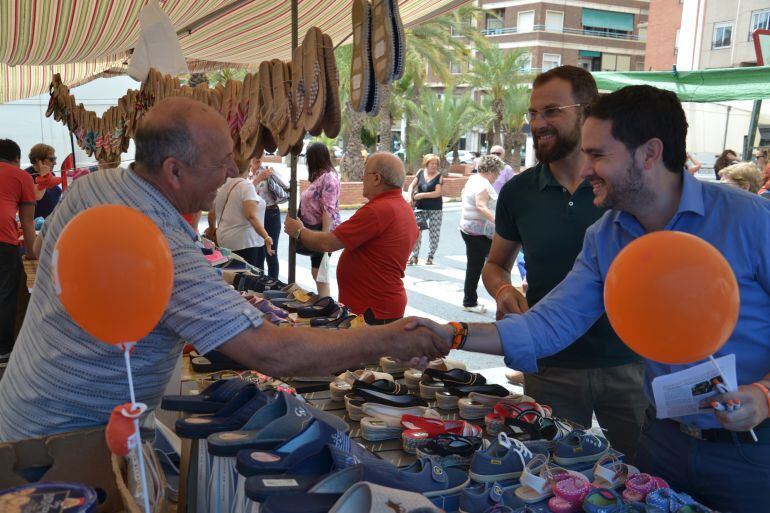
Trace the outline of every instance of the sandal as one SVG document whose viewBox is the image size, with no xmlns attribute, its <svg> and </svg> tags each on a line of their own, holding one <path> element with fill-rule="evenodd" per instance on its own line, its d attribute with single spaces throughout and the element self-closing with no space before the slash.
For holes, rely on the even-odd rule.
<svg viewBox="0 0 770 513">
<path fill-rule="evenodd" d="M 625 484 L 629 477 L 641 473 L 636 467 L 623 463 L 613 454 L 607 454 L 598 460 L 594 466 L 593 472 L 594 478 L 593 485 L 598 488 L 602 488 L 615 489 Z"/>
<path fill-rule="evenodd" d="M 404 415 L 413 415 L 418 417 L 422 417 L 440 419 L 440 414 L 430 408 L 421 406 L 409 408 L 401 408 L 372 403 L 365 403 L 362 408 L 363 412 L 366 416 L 360 420 L 361 426 L 362 437 L 369 441 L 380 441 L 400 437 L 403 430 L 401 420 Z"/>
<path fill-rule="evenodd" d="M 548 501 L 548 508 L 554 513 L 576 513 L 580 511 L 584 500 L 592 490 L 591 485 L 583 475 L 579 476 L 571 475 L 566 478 L 555 483 L 552 488 L 554 495 Z"/>
<path fill-rule="evenodd" d="M 470 465 L 471 458 L 475 452 L 481 448 L 484 442 L 483 438 L 476 436 L 466 436 L 449 433 L 443 433 L 431 439 L 425 444 L 417 448 L 417 453 L 418 457 L 427 457 L 435 464 L 445 468 L 451 466 Z"/>
<path fill-rule="evenodd" d="M 485 423 L 487 430 L 490 434 L 497 433 L 504 431 L 507 424 L 508 419 L 521 417 L 521 420 L 525 422 L 533 422 L 538 417 L 550 417 L 552 411 L 550 407 L 542 405 L 533 401 L 522 401 L 514 403 L 504 400 L 497 403 L 493 409 L 493 412 L 485 415 Z M 525 433 L 513 429 L 513 435 L 518 438 Z M 528 429 L 524 426 L 524 430 Z"/>
<path fill-rule="evenodd" d="M 660 488 L 670 488 L 667 482 L 661 478 L 652 476 L 646 473 L 639 473 L 629 477 L 625 483 L 626 487 L 622 494 L 623 499 L 629 502 L 643 502 L 648 494 Z"/>
<path fill-rule="evenodd" d="M 417 448 L 425 445 L 429 440 L 438 436 L 438 435 L 447 433 L 465 436 L 474 436 L 479 437 L 483 434 L 481 428 L 462 420 L 447 420 L 419 417 L 412 415 L 404 415 L 401 419 L 401 425 L 406 429 L 402 434 L 402 441 L 404 451 L 411 454 L 415 453 Z"/>
<path fill-rule="evenodd" d="M 520 478 L 521 486 L 514 491 L 515 495 L 524 502 L 528 504 L 533 504 L 545 500 L 553 495 L 553 487 L 557 482 L 570 477 L 583 477 L 579 473 L 565 469 L 561 467 L 549 465 L 549 455 L 537 454 L 525 466 Z"/>
</svg>

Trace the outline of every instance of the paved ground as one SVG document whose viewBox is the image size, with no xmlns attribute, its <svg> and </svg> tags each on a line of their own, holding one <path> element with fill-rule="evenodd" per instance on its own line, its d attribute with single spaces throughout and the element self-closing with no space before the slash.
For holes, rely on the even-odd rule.
<svg viewBox="0 0 770 513">
<path fill-rule="evenodd" d="M 480 282 L 478 288 L 479 302 L 487 306 L 488 312 L 482 315 L 466 312 L 462 309 L 463 287 L 466 265 L 465 246 L 458 230 L 460 217 L 459 203 L 447 203 L 445 207 L 440 242 L 434 261 L 435 265 L 429 266 L 424 265 L 429 243 L 427 231 L 423 235 L 422 253 L 419 266 L 408 266 L 404 280 L 408 298 L 407 315 L 423 316 L 441 322 L 453 320 L 471 322 L 490 322 L 494 320 L 495 304 Z M 452 353 L 452 357 L 463 360 L 470 369 L 497 367 L 504 365 L 501 357 L 497 357 L 461 351 Z M 314 291 L 315 286 L 311 276 L 309 257 L 298 255 L 297 262 L 297 283 Z M 282 233 L 278 247 L 281 264 L 281 278 L 286 280 L 288 273 L 288 238 Z M 339 252 L 332 257 L 330 273 L 334 276 L 339 258 Z M 343 221 L 353 215 L 354 211 L 342 211 Z M 337 296 L 336 283 L 332 282 L 332 295 Z M 515 283 L 520 283 L 519 274 L 515 271 Z"/>
</svg>

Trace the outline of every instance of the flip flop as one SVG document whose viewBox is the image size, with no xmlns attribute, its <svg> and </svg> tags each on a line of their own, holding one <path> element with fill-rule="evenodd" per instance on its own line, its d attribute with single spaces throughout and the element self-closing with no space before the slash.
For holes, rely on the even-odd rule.
<svg viewBox="0 0 770 513">
<path fill-rule="evenodd" d="M 411 454 L 415 453 L 418 448 L 427 444 L 429 440 L 441 434 L 450 433 L 465 436 L 481 436 L 482 432 L 481 428 L 462 420 L 446 420 L 421 417 L 417 417 L 413 415 L 404 415 L 401 420 L 401 424 L 405 429 L 402 434 L 402 443 L 404 451 Z"/>
<path fill-rule="evenodd" d="M 477 385 L 466 387 L 450 387 L 449 394 L 454 395 L 458 393 L 463 393 L 469 389 L 474 389 L 467 394 L 467 397 L 460 397 L 457 403 L 460 417 L 467 420 L 479 420 L 484 419 L 487 414 L 492 412 L 495 405 L 502 400 L 513 401 L 521 401 L 524 396 L 512 394 L 506 388 L 499 385 Z"/>
<path fill-rule="evenodd" d="M 360 422 L 362 435 L 363 438 L 369 441 L 381 441 L 396 438 L 400 438 L 403 430 L 401 420 L 404 415 L 411 415 L 421 419 L 422 417 L 440 419 L 440 414 L 434 410 L 424 407 L 399 408 L 395 407 L 372 403 L 365 403 L 362 408 L 364 415 Z"/>
<path fill-rule="evenodd" d="M 392 25 L 392 30 L 394 42 L 394 52 L 392 76 L 392 80 L 396 81 L 402 79 L 405 69 L 406 48 L 404 28 L 399 9 L 399 4 L 398 0 L 387 0 L 390 11 L 390 18 Z"/>
<path fill-rule="evenodd" d="M 393 30 L 393 25 L 391 21 L 390 0 L 372 0 L 372 17 L 371 50 L 373 62 L 374 75 L 377 82 L 383 85 L 389 85 L 393 78 L 395 51 L 395 42 Z"/>
<path fill-rule="evenodd" d="M 323 117 L 323 131 L 328 138 L 333 139 L 337 138 L 341 130 L 341 107 L 339 97 L 339 74 L 334 53 L 333 41 L 329 35 L 323 33 L 322 46 L 326 76 L 326 108 Z"/>
<path fill-rule="evenodd" d="M 291 146 L 293 147 L 303 142 L 305 133 L 304 114 L 304 108 L 306 100 L 306 90 L 303 75 L 303 47 L 298 47 L 294 49 L 292 63 L 291 86 L 288 93 L 288 102 L 290 110 L 289 130 L 288 137 Z"/>
<path fill-rule="evenodd" d="M 383 373 L 362 369 L 354 372 L 346 371 L 335 378 L 330 384 L 330 396 L 332 400 L 339 401 L 343 401 L 346 394 L 352 392 L 354 381 L 372 382 L 378 380 L 386 380 L 393 381 L 393 376 L 387 373 Z"/>
<path fill-rule="evenodd" d="M 439 358 L 429 362 L 428 368 L 433 368 L 439 370 L 447 371 L 455 368 L 466 369 L 465 363 L 458 361 Z M 418 369 L 407 369 L 404 373 L 404 377 L 405 383 L 410 390 L 419 390 L 419 383 L 423 375 L 423 371 Z"/>
<path fill-rule="evenodd" d="M 196 395 L 169 395 L 163 396 L 161 404 L 161 409 L 169 411 L 180 411 L 197 414 L 215 413 L 224 407 L 228 401 L 234 397 L 236 393 L 249 384 L 247 381 L 240 379 L 222 379 L 213 383 Z"/>
<path fill-rule="evenodd" d="M 371 49 L 372 7 L 368 0 L 353 0 L 352 5 L 353 49 L 350 82 L 350 100 L 353 110 L 357 112 L 365 112 L 375 85 L 374 71 L 371 59 Z"/>
<path fill-rule="evenodd" d="M 305 127 L 310 134 L 314 136 L 320 135 L 323 127 L 323 118 L 326 108 L 326 80 L 325 61 L 322 48 L 323 42 L 323 35 L 319 27 L 311 27 L 307 32 L 302 43 L 302 54 L 303 68 L 302 72 L 305 89 L 304 122 Z"/>
<path fill-rule="evenodd" d="M 269 395 L 260 391 L 255 385 L 250 385 L 243 388 L 222 408 L 218 412 L 211 416 L 190 417 L 176 420 L 175 431 L 181 438 L 203 439 L 214 433 L 236 430 L 243 426 L 253 414 L 267 404 Z"/>
</svg>

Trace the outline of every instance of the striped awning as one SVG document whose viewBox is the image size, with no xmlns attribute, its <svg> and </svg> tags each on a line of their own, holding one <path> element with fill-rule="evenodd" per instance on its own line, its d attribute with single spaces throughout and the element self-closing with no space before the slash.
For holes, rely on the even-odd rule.
<svg viewBox="0 0 770 513">
<path fill-rule="evenodd" d="M 139 35 L 138 15 L 145 2 L 140 0 L 3 0 L 0 4 L 0 103 L 40 94 L 45 91 L 54 73 L 60 73 L 64 83 L 72 86 L 105 74 L 122 72 Z M 291 59 L 291 16 L 289 0 L 160 0 L 160 4 L 178 32 L 183 53 L 188 60 L 195 61 L 193 68 L 212 69 L 228 63 L 235 65 L 247 65 L 274 58 Z M 351 0 L 298 0 L 300 38 L 312 26 L 317 26 L 330 35 L 336 44 L 351 34 Z M 410 25 L 444 13 L 468 2 L 468 0 L 398 0 L 404 24 Z"/>
</svg>

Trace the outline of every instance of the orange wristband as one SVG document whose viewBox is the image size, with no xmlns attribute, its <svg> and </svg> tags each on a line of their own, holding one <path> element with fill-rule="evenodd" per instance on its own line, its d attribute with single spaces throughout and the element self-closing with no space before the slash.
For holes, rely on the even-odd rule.
<svg viewBox="0 0 770 513">
<path fill-rule="evenodd" d="M 765 396 L 767 402 L 769 415 L 770 417 L 770 389 L 763 384 L 758 382 L 755 382 L 750 385 L 754 386 L 762 391 Z"/>
<path fill-rule="evenodd" d="M 466 323 L 462 323 L 453 321 L 448 323 L 448 324 L 454 328 L 454 333 L 451 346 L 451 349 L 461 349 L 464 345 L 467 338 L 468 332 L 468 326 Z"/>
<path fill-rule="evenodd" d="M 494 295 L 495 300 L 497 301 L 502 291 L 508 288 L 515 288 L 512 284 L 508 283 L 503 283 L 505 284 L 500 285 L 496 291 Z"/>
</svg>

